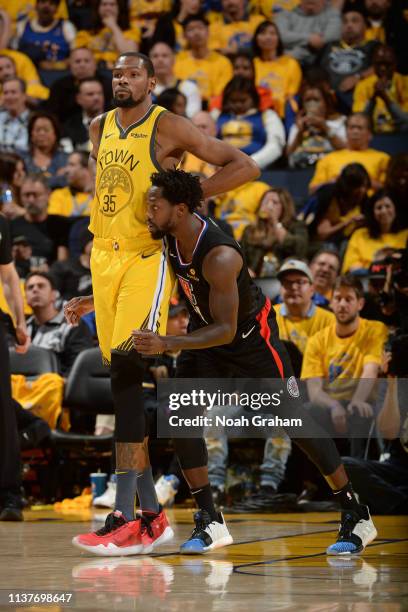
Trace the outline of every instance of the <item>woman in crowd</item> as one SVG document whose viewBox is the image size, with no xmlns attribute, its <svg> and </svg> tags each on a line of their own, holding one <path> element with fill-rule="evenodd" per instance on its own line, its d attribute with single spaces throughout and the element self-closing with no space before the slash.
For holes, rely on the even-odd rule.
<svg viewBox="0 0 408 612">
<path fill-rule="evenodd" d="M 20 189 L 26 173 L 24 162 L 22 158 L 17 154 L 13 152 L 2 152 L 0 155 L 0 178 L 2 202 L 2 213 L 10 220 L 15 218 L 24 214 L 24 209 L 20 204 Z"/>
<path fill-rule="evenodd" d="M 29 142 L 29 152 L 24 155 L 25 166 L 28 173 L 39 173 L 44 174 L 51 189 L 66 186 L 66 179 L 65 175 L 67 162 L 67 154 L 59 150 L 60 128 L 55 116 L 47 112 L 36 112 L 31 117 L 28 124 Z"/>
<path fill-rule="evenodd" d="M 100 68 L 112 69 L 116 58 L 122 53 L 134 51 L 138 51 L 138 44 L 140 40 L 140 33 L 138 29 L 130 29 L 128 9 L 126 0 L 99 0 L 96 2 L 93 20 L 94 28 L 89 31 L 83 30 L 78 33 L 75 40 L 75 47 L 88 47 L 93 53 L 95 60 Z"/>
<path fill-rule="evenodd" d="M 233 76 L 239 76 L 255 82 L 255 69 L 252 57 L 246 51 L 239 51 L 231 60 L 233 71 Z M 271 90 L 267 87 L 260 85 L 256 87 L 259 97 L 259 109 L 262 111 L 275 108 Z M 210 102 L 210 112 L 214 109 L 221 111 L 223 99 L 223 94 L 213 97 Z"/>
<path fill-rule="evenodd" d="M 262 197 L 258 208 L 256 222 L 246 227 L 242 237 L 241 243 L 250 272 L 255 276 L 274 276 L 278 270 L 282 261 L 287 257 L 305 258 L 307 251 L 308 237 L 307 228 L 303 222 L 296 220 L 294 201 L 287 190 L 280 188 L 271 188 Z"/>
<path fill-rule="evenodd" d="M 387 247 L 398 249 L 405 248 L 408 237 L 408 230 L 403 224 L 401 218 L 397 213 L 396 207 L 389 193 L 385 190 L 381 190 L 372 196 L 367 205 L 365 214 L 366 220 L 366 226 L 355 231 L 351 237 L 346 250 L 343 263 L 343 273 L 361 271 L 366 272 L 375 257 L 377 252 Z"/>
<path fill-rule="evenodd" d="M 260 111 L 259 106 L 259 96 L 253 81 L 240 77 L 234 77 L 225 87 L 223 95 L 222 111 L 217 121 L 217 136 L 251 156 L 261 169 L 266 168 L 281 156 L 285 142 L 285 136 L 283 124 L 276 113 L 272 110 Z"/>
<path fill-rule="evenodd" d="M 277 26 L 273 23 L 269 21 L 263 21 L 257 28 L 254 34 L 252 46 L 255 59 L 255 81 L 258 86 L 268 87 L 272 93 L 276 106 L 277 112 L 283 117 L 285 108 L 285 104 L 288 99 L 298 93 L 301 84 L 302 72 L 299 63 L 292 57 L 283 53 L 283 46 Z"/>
<path fill-rule="evenodd" d="M 319 159 L 329 152 L 346 147 L 346 117 L 336 112 L 333 97 L 329 91 L 323 87 L 305 84 L 301 92 L 299 110 L 296 116 L 296 122 L 292 126 L 288 134 L 287 154 L 290 167 L 295 168 L 304 168 L 314 166 Z"/>
<path fill-rule="evenodd" d="M 306 211 L 305 220 L 309 227 L 309 232 L 312 243 L 317 243 L 315 251 L 320 247 L 322 242 L 331 243 L 340 248 L 343 242 L 348 239 L 354 230 L 362 225 L 364 221 L 364 212 L 370 187 L 370 178 L 365 168 L 361 164 L 356 163 L 345 166 L 335 183 L 322 186 L 310 200 L 313 204 L 313 211 Z"/>
<path fill-rule="evenodd" d="M 185 95 L 176 88 L 170 88 L 163 91 L 157 98 L 157 104 L 163 107 L 177 115 L 186 116 L 187 99 Z"/>
</svg>

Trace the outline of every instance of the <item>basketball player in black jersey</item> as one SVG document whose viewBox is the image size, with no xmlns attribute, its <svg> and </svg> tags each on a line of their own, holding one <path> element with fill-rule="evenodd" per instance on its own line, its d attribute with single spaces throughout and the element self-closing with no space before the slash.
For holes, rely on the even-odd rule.
<svg viewBox="0 0 408 612">
<path fill-rule="evenodd" d="M 197 211 L 202 200 L 202 192 L 199 179 L 191 174 L 177 170 L 168 170 L 152 174 L 152 186 L 148 193 L 148 226 L 153 238 L 168 236 L 169 259 L 187 301 L 190 313 L 190 326 L 188 335 L 165 337 L 149 331 L 135 330 L 132 335 L 134 346 L 140 353 L 153 355 L 167 351 L 182 351 L 176 375 L 181 378 L 288 378 L 293 389 L 297 388 L 288 356 L 280 341 L 274 312 L 269 301 L 255 285 L 249 275 L 239 244 L 219 229 L 215 222 L 200 216 Z M 318 425 L 314 424 L 315 438 L 296 438 L 293 431 L 287 432 L 317 466 L 339 500 L 343 510 L 338 538 L 326 551 L 330 555 L 358 554 L 376 537 L 377 533 L 367 507 L 358 503 L 333 440 L 324 437 Z M 233 542 L 222 516 L 215 511 L 208 481 L 206 449 L 204 439 L 175 439 L 174 443 L 182 469 L 199 509 L 195 516 L 196 526 L 190 539 L 181 546 L 182 553 L 201 553 Z M 273 409 L 277 416 L 302 418 L 303 423 L 310 422 L 310 417 L 303 407 L 301 398 Z"/>
</svg>

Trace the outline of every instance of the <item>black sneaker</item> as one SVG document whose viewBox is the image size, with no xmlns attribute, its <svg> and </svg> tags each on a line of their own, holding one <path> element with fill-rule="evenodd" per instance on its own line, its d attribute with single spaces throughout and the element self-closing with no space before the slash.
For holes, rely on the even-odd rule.
<svg viewBox="0 0 408 612">
<path fill-rule="evenodd" d="M 326 551 L 327 555 L 355 555 L 361 553 L 367 545 L 375 539 L 377 535 L 377 531 L 371 518 L 368 507 L 361 505 L 359 513 L 348 510 L 342 510 L 341 523 L 339 529 L 337 541 L 328 547 Z"/>
<path fill-rule="evenodd" d="M 11 521 L 20 522 L 24 520 L 22 511 L 23 505 L 22 500 L 20 496 L 11 492 L 5 492 L 0 499 L 0 505 L 1 509 L 0 514 L 0 521 Z"/>
<path fill-rule="evenodd" d="M 180 554 L 202 554 L 210 550 L 213 550 L 233 543 L 233 539 L 228 530 L 222 513 L 218 513 L 218 520 L 213 520 L 205 510 L 200 510 L 194 514 L 195 527 L 189 539 L 180 546 Z"/>
<path fill-rule="evenodd" d="M 227 512 L 236 513 L 258 513 L 281 512 L 296 512 L 296 495 L 292 494 L 278 494 L 273 487 L 261 487 L 258 493 L 240 502 L 235 503 L 233 507 L 225 511 Z"/>
</svg>

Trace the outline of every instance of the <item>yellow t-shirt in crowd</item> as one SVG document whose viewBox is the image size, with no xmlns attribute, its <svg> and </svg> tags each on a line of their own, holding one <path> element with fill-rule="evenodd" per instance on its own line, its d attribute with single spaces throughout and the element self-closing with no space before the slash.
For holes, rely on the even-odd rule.
<svg viewBox="0 0 408 612">
<path fill-rule="evenodd" d="M 2 283 L 0 283 L 0 310 L 9 315 L 12 316 L 12 314 L 9 307 L 5 297 Z M 24 280 L 20 278 L 20 287 L 23 298 L 23 306 L 25 315 L 32 315 L 32 309 L 27 303 L 25 292 L 25 287 Z"/>
<path fill-rule="evenodd" d="M 374 92 L 378 77 L 374 74 L 363 79 L 356 85 L 353 96 L 353 112 L 364 112 L 367 105 L 373 97 Z M 397 130 L 397 125 L 385 102 L 381 98 L 376 97 L 372 115 L 375 132 L 391 132 Z M 408 77 L 398 73 L 395 73 L 392 78 L 390 86 L 387 90 L 387 94 L 390 100 L 400 106 L 403 111 L 408 112 Z"/>
<path fill-rule="evenodd" d="M 371 22 L 370 26 L 366 28 L 365 35 L 365 41 L 370 41 L 374 40 L 379 42 L 385 44 L 386 41 L 385 30 L 381 22 L 375 25 Z"/>
<path fill-rule="evenodd" d="M 170 11 L 171 7 L 171 0 L 129 0 L 128 4 L 129 6 L 129 13 L 130 21 L 132 24 L 139 19 L 149 17 L 159 16 L 162 13 Z"/>
<path fill-rule="evenodd" d="M 258 56 L 254 60 L 256 85 L 269 88 L 272 93 L 276 111 L 283 117 L 285 108 L 285 104 L 288 98 L 298 93 L 300 87 L 302 76 L 302 72 L 298 61 L 290 56 L 286 55 L 282 55 L 273 61 L 262 61 Z"/>
<path fill-rule="evenodd" d="M 224 21 L 217 21 L 210 24 L 209 31 L 209 48 L 215 50 L 234 52 L 243 47 L 249 47 L 254 33 L 258 25 L 264 21 L 263 15 L 252 15 L 247 19 L 229 23 Z"/>
<path fill-rule="evenodd" d="M 308 341 L 303 359 L 301 375 L 301 379 L 318 378 L 323 378 L 323 389 L 334 399 L 348 399 L 358 383 L 358 378 L 362 376 L 363 366 L 369 363 L 381 364 L 383 347 L 388 335 L 388 330 L 382 322 L 359 319 L 359 324 L 355 333 L 349 337 L 341 338 L 336 335 L 336 322 L 317 333 Z"/>
<path fill-rule="evenodd" d="M 390 158 L 389 154 L 369 148 L 363 151 L 357 151 L 346 149 L 339 150 L 329 153 L 317 162 L 314 175 L 308 187 L 316 187 L 322 184 L 335 181 L 345 166 L 352 163 L 359 163 L 363 165 L 367 171 L 371 179 L 384 183 L 387 168 Z"/>
<path fill-rule="evenodd" d="M 198 158 L 191 153 L 187 152 L 183 158 L 181 165 L 181 169 L 187 172 L 199 173 L 203 175 L 208 178 L 214 174 L 217 168 L 214 166 Z"/>
<path fill-rule="evenodd" d="M 108 28 L 103 28 L 98 33 L 94 33 L 91 31 L 82 30 L 78 32 L 74 42 L 74 48 L 85 47 L 91 50 L 97 63 L 101 61 L 107 62 L 106 63 L 107 68 L 112 68 L 119 54 L 114 41 L 112 31 Z M 140 41 L 140 31 L 136 28 L 122 32 L 125 39 L 134 41 L 138 45 Z"/>
<path fill-rule="evenodd" d="M 37 71 L 34 64 L 28 56 L 23 53 L 9 49 L 0 49 L 0 55 L 6 55 L 12 59 L 15 63 L 17 76 L 23 80 L 26 84 L 27 90 L 27 95 L 30 97 L 45 100 L 49 98 L 49 89 L 43 85 L 42 85 Z"/>
<path fill-rule="evenodd" d="M 408 229 L 402 230 L 396 233 L 386 233 L 377 238 L 371 238 L 367 228 L 362 228 L 355 231 L 352 235 L 347 245 L 343 263 L 342 272 L 345 273 L 353 269 L 361 268 L 368 269 L 371 263 L 375 260 L 375 256 L 378 251 L 386 247 L 400 249 L 405 247 L 408 237 Z"/>
<path fill-rule="evenodd" d="M 252 12 L 264 15 L 267 19 L 271 18 L 273 14 L 283 10 L 291 11 L 299 5 L 299 0 L 250 0 L 250 5 Z"/>
<path fill-rule="evenodd" d="M 219 53 L 214 51 L 210 51 L 207 57 L 202 59 L 197 59 L 193 57 L 190 51 L 182 51 L 177 55 L 174 70 L 176 77 L 183 80 L 188 79 L 194 81 L 197 85 L 200 91 L 201 96 L 204 100 L 208 100 L 213 96 L 219 95 L 233 75 L 232 65 L 229 60 Z"/>
<path fill-rule="evenodd" d="M 36 16 L 35 9 L 36 0 L 0 0 L 0 9 L 5 10 L 11 19 L 12 25 L 12 32 L 15 33 L 17 21 L 19 21 L 28 17 L 31 18 Z M 58 19 L 62 18 L 64 19 L 68 19 L 68 12 L 66 2 L 66 0 L 60 0 L 57 12 L 55 18 Z"/>
<path fill-rule="evenodd" d="M 279 332 L 279 337 L 283 340 L 292 341 L 303 354 L 305 352 L 306 346 L 309 338 L 319 331 L 332 324 L 335 320 L 333 313 L 319 307 L 312 303 L 306 317 L 292 317 L 289 313 L 286 305 L 283 303 L 274 306 Z"/>
<path fill-rule="evenodd" d="M 93 196 L 90 193 L 80 192 L 73 193 L 69 187 L 65 187 L 54 190 L 51 194 L 48 206 L 48 213 L 67 217 L 82 216 L 89 216 L 91 211 L 91 205 L 93 200 Z"/>
<path fill-rule="evenodd" d="M 261 181 L 253 181 L 221 195 L 216 198 L 215 203 L 216 203 L 215 216 L 226 220 L 232 227 L 236 240 L 240 240 L 244 230 L 247 225 L 254 222 L 256 218 L 256 212 L 264 193 L 270 189 L 269 185 Z"/>
</svg>

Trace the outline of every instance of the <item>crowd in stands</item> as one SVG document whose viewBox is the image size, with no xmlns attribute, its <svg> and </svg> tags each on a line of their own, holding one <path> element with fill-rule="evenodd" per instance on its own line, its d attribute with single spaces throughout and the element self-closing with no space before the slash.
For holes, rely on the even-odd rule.
<svg viewBox="0 0 408 612">
<path fill-rule="evenodd" d="M 342 442 L 357 492 L 379 512 L 408 512 L 408 449 L 406 437 L 399 442 L 400 430 L 408 414 L 388 365 L 395 346 L 405 355 L 408 348 L 408 150 L 406 142 L 408 131 L 408 23 L 406 3 L 395 0 L 70 0 L 0 1 L 0 161 L 1 213 L 10 220 L 13 257 L 25 294 L 29 330 L 33 344 L 56 352 L 60 377 L 65 379 L 81 350 L 97 345 L 94 318 L 87 315 L 78 328 L 71 329 L 63 319 L 62 302 L 91 292 L 90 257 L 93 236 L 87 230 L 93 187 L 87 163 L 90 148 L 89 125 L 94 117 L 112 108 L 111 69 L 120 53 L 138 50 L 150 56 L 158 79 L 152 101 L 190 119 L 204 133 L 223 140 L 249 154 L 263 172 L 260 179 L 204 203 L 202 213 L 212 217 L 241 243 L 252 277 L 270 282 L 280 335 L 287 344 L 301 378 L 306 380 L 311 412 L 335 435 L 349 431 L 358 419 L 366 424 L 361 438 L 373 437 L 371 421 L 377 421 L 377 451 L 370 446 L 370 461 L 366 460 L 368 446 Z M 289 438 L 267 439 L 257 501 L 240 505 L 241 510 L 268 509 L 284 478 L 291 447 Z M 209 439 L 209 469 L 217 500 L 224 499 L 228 456 L 226 443 Z M 187 153 L 182 168 L 208 178 L 218 169 Z M 392 440 L 387 470 L 378 468 L 379 453 L 385 451 L 382 437 Z M 364 474 L 383 492 L 372 503 Z M 376 392 L 376 383 L 388 376 L 391 386 Z M 296 185 L 307 177 L 301 198 Z M 0 294 L 0 307 L 6 311 L 5 298 Z M 399 372 L 402 377 L 408 373 L 406 364 Z M 386 487 L 398 489 L 394 497 Z"/>
</svg>

